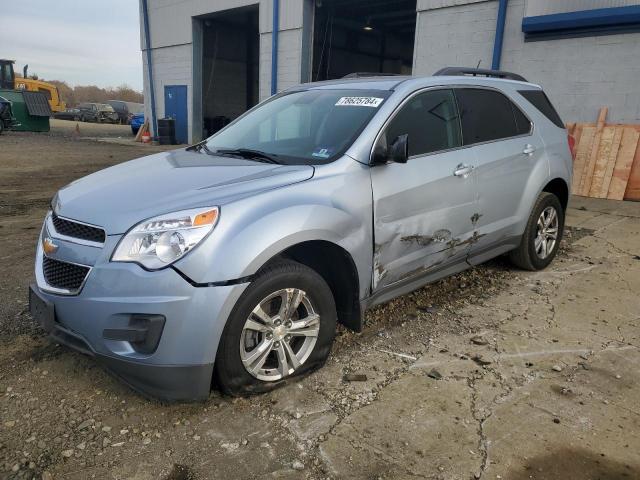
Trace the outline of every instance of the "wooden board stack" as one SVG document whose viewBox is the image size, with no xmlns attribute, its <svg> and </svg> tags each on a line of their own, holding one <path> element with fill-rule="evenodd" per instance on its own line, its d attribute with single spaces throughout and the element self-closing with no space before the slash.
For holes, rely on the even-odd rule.
<svg viewBox="0 0 640 480">
<path fill-rule="evenodd" d="M 640 200 L 640 125 L 607 125 L 605 120 L 609 109 L 605 107 L 600 110 L 598 119 L 596 124 L 571 124 L 567 125 L 568 132 L 574 137 L 576 144 L 576 155 L 574 160 L 572 194 L 590 197 L 618 200 Z"/>
</svg>

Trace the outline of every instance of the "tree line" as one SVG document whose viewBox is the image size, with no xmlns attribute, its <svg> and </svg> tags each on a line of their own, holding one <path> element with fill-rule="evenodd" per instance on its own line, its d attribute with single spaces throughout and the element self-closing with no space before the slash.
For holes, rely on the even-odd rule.
<svg viewBox="0 0 640 480">
<path fill-rule="evenodd" d="M 119 100 L 139 103 L 143 103 L 143 94 L 133 89 L 125 84 L 115 87 L 101 88 L 94 85 L 70 87 L 65 81 L 51 80 L 46 81 L 56 86 L 62 99 L 67 105 L 67 107 L 73 107 L 84 102 L 105 103 L 109 100 Z"/>
</svg>

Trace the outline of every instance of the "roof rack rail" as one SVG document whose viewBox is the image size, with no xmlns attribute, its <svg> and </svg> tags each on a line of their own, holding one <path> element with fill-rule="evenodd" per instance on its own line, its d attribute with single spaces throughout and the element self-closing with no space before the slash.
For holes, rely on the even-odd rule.
<svg viewBox="0 0 640 480">
<path fill-rule="evenodd" d="M 437 76 L 462 76 L 466 75 L 475 76 L 480 76 L 505 79 L 527 82 L 525 78 L 520 75 L 514 73 L 498 70 L 494 70 L 463 67 L 446 67 L 440 70 L 439 70 L 432 75 Z"/>
<path fill-rule="evenodd" d="M 343 79 L 354 78 L 374 77 L 385 76 L 400 76 L 401 74 L 394 73 L 372 72 L 354 72 L 346 75 L 342 77 Z"/>
</svg>

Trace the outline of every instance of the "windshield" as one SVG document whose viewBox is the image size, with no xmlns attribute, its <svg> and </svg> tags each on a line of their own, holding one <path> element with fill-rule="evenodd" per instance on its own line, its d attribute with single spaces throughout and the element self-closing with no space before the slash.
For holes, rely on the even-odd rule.
<svg viewBox="0 0 640 480">
<path fill-rule="evenodd" d="M 277 158 L 278 162 L 290 164 L 300 163 L 311 164 L 327 163 L 336 159 L 347 150 L 377 111 L 380 106 L 391 92 L 380 90 L 357 90 L 353 89 L 323 90 L 318 89 L 283 94 L 258 106 L 207 140 L 206 147 L 213 152 L 224 150 L 246 149 L 263 152 Z"/>
</svg>

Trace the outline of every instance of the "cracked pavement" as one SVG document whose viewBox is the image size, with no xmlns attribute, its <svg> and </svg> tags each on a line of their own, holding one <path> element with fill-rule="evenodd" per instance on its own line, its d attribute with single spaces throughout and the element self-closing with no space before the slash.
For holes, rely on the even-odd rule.
<svg viewBox="0 0 640 480">
<path fill-rule="evenodd" d="M 0 236 L 7 248 L 0 259 L 3 268 L 0 347 L 0 478 L 131 479 L 297 478 L 466 479 L 640 479 L 640 295 L 640 204 L 572 197 L 567 219 L 568 233 L 558 257 L 545 272 L 521 272 L 501 258 L 375 308 L 367 314 L 364 332 L 358 335 L 340 328 L 328 365 L 310 376 L 265 395 L 242 399 L 227 398 L 214 391 L 204 404 L 165 405 L 142 398 L 109 376 L 90 359 L 49 342 L 31 322 L 26 309 L 26 287 L 31 277 L 33 245 L 51 191 L 38 191 L 43 179 L 32 166 L 12 163 L 11 189 L 30 199 L 16 213 L 0 211 Z M 59 153 L 46 158 L 55 165 L 67 161 L 67 152 L 80 146 L 93 154 L 93 169 L 140 155 L 138 147 L 109 146 L 50 137 L 14 136 L 2 155 L 26 155 L 36 147 Z M 25 171 L 31 176 L 24 184 L 16 181 Z M 58 184 L 71 180 L 58 173 Z"/>
</svg>

